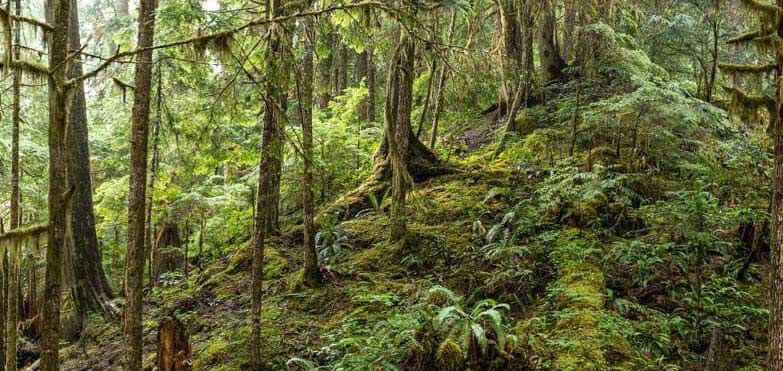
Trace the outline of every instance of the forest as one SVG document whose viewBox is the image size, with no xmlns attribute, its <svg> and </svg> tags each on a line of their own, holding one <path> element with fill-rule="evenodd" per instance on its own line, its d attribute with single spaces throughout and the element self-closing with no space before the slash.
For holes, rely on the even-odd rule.
<svg viewBox="0 0 783 371">
<path fill-rule="evenodd" d="M 731 371 L 783 371 L 783 0 L 0 0 L 0 371 L 265 371 L 601 371 Z"/>
</svg>

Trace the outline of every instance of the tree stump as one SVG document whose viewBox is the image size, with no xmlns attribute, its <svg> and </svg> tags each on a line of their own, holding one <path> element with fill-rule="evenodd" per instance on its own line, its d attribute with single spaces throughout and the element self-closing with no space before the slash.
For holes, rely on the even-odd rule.
<svg viewBox="0 0 783 371">
<path fill-rule="evenodd" d="M 176 319 L 172 318 L 161 323 L 158 332 L 158 371 L 192 371 L 192 353 L 189 339 L 189 335 L 181 322 Z"/>
</svg>

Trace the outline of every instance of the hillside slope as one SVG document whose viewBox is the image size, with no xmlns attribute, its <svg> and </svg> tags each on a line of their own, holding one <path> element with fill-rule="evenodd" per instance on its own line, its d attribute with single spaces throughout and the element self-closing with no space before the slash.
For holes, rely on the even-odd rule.
<svg viewBox="0 0 783 371">
<path fill-rule="evenodd" d="M 687 88 L 673 83 L 627 38 L 601 25 L 589 29 L 603 46 L 593 65 L 571 72 L 582 77 L 546 87 L 545 103 L 520 112 L 515 136 L 502 156 L 494 158 L 494 144 L 484 145 L 460 158 L 451 157 L 458 172 L 419 183 L 411 194 L 410 225 L 414 242 L 406 249 L 387 242 L 387 201 L 379 196 L 371 207 L 343 221 L 321 214 L 321 249 L 327 281 L 322 289 L 303 289 L 299 283 L 301 260 L 300 236 L 293 225 L 267 249 L 263 319 L 264 357 L 269 369 L 385 370 L 701 370 L 712 351 L 728 369 L 763 370 L 766 317 L 765 305 L 764 220 L 768 183 L 763 142 L 731 120 L 726 112 L 691 97 Z M 153 368 L 156 325 L 171 315 L 183 322 L 192 336 L 195 370 L 241 370 L 248 361 L 250 264 L 249 230 L 224 249 L 225 255 L 185 278 L 173 277 L 163 288 L 149 293 L 145 313 L 146 365 Z M 119 327 L 96 318 L 90 322 L 84 340 L 65 349 L 65 370 L 117 369 L 121 354 Z M 470 128 L 493 128 L 497 126 L 478 119 Z"/>
</svg>

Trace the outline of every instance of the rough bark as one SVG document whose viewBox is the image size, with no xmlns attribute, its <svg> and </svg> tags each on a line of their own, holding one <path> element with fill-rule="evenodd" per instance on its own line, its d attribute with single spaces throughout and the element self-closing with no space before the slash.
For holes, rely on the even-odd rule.
<svg viewBox="0 0 783 371">
<path fill-rule="evenodd" d="M 162 273 L 172 272 L 184 266 L 184 258 L 179 250 L 183 245 L 177 225 L 169 222 L 162 225 L 155 242 L 156 249 L 160 251 L 160 257 L 153 266 L 154 274 L 153 276 L 156 282 Z"/>
<path fill-rule="evenodd" d="M 188 371 L 192 370 L 192 353 L 188 331 L 178 319 L 169 319 L 162 322 L 159 327 L 157 337 L 158 341 L 157 366 L 157 371 Z"/>
<path fill-rule="evenodd" d="M 335 95 L 342 95 L 348 86 L 348 64 L 349 55 L 347 46 L 343 43 L 342 37 L 337 37 L 335 48 L 337 55 L 336 54 L 335 73 Z"/>
<path fill-rule="evenodd" d="M 5 363 L 6 347 L 7 315 L 7 306 L 8 282 L 7 265 L 8 267 L 7 253 L 5 247 L 0 247 L 0 367 L 4 367 Z"/>
<path fill-rule="evenodd" d="M 66 238 L 66 222 L 70 191 L 66 192 L 67 188 L 67 179 L 66 175 L 67 161 L 66 139 L 68 94 L 66 70 L 59 67 L 51 72 L 48 79 L 49 99 L 49 126 L 48 130 L 49 164 L 49 187 L 48 198 L 49 228 L 47 234 L 47 247 L 45 281 L 43 315 L 43 339 L 41 343 L 42 354 L 41 371 L 59 371 L 60 307 L 62 288 L 62 269 Z M 54 66 L 62 65 L 66 61 L 68 52 L 68 26 L 70 18 L 70 0 L 54 0 L 49 11 L 53 31 L 49 33 L 49 65 Z"/>
<path fill-rule="evenodd" d="M 576 42 L 576 22 L 578 10 L 578 0 L 564 0 L 564 11 L 563 32 L 561 50 L 562 59 L 568 64 L 572 59 L 574 55 L 574 50 Z"/>
<path fill-rule="evenodd" d="M 251 324 L 251 361 L 250 368 L 254 371 L 262 371 L 264 363 L 261 354 L 261 308 L 263 297 L 263 270 L 265 241 L 269 234 L 271 216 L 276 213 L 277 201 L 274 183 L 279 183 L 279 176 L 275 176 L 280 170 L 283 141 L 283 131 L 286 118 L 285 113 L 287 94 L 288 70 L 284 64 L 285 52 L 283 36 L 278 33 L 269 35 L 267 52 L 270 58 L 266 58 L 266 75 L 268 79 L 265 86 L 265 98 L 261 156 L 259 167 L 258 189 L 255 224 L 252 243 L 254 255 L 252 271 Z M 271 0 L 267 15 L 271 18 L 282 13 L 282 0 Z"/>
<path fill-rule="evenodd" d="M 769 272 L 770 276 L 769 307 L 769 330 L 768 369 L 773 370 L 783 370 L 783 82 L 778 81 L 776 122 L 773 130 L 774 149 L 773 178 L 771 208 L 771 227 L 770 244 L 771 264 Z M 778 76 L 783 75 L 783 54 L 778 53 L 777 59 L 778 69 Z M 783 37 L 783 23 L 778 28 L 778 36 Z M 777 6 L 783 8 L 783 0 L 777 0 Z"/>
<path fill-rule="evenodd" d="M 556 44 L 556 21 L 554 9 L 552 6 L 552 0 L 542 0 L 541 17 L 541 27 L 539 33 L 539 52 L 541 68 L 544 74 L 545 81 L 550 81 L 559 79 L 562 71 L 565 66 L 565 63 L 558 50 Z"/>
<path fill-rule="evenodd" d="M 98 246 L 93 206 L 86 105 L 83 84 L 80 83 L 73 87 L 71 94 L 72 98 L 69 111 L 68 138 L 68 182 L 74 188 L 69 216 L 71 229 L 71 242 L 69 246 L 73 246 L 74 278 L 72 289 L 76 304 L 82 313 L 97 311 L 110 318 L 114 315 L 107 303 L 114 297 L 104 271 Z M 78 11 L 75 0 L 71 0 L 71 16 L 69 24 L 69 49 L 74 50 L 81 50 Z M 70 78 L 82 75 L 83 71 L 80 56 L 72 58 L 68 74 Z"/>
<path fill-rule="evenodd" d="M 16 371 L 17 347 L 20 295 L 19 296 L 21 276 L 20 269 L 20 250 L 19 241 L 14 240 L 11 245 L 9 280 L 6 319 L 7 323 L 6 332 L 6 344 L 5 371 Z M 13 75 L 12 130 L 11 193 L 10 208 L 11 230 L 19 228 L 19 196 L 20 192 L 19 185 L 20 176 L 19 161 L 19 137 L 20 121 L 21 73 L 17 71 Z M 21 25 L 17 23 L 14 28 L 14 43 L 19 46 L 20 40 L 20 29 Z M 20 0 L 15 0 L 15 14 L 20 16 L 21 10 Z M 20 55 L 19 47 L 14 47 L 14 58 L 18 60 Z"/>
<path fill-rule="evenodd" d="M 161 122 L 162 77 L 159 66 L 158 71 L 158 77 L 156 95 L 156 113 L 153 131 L 153 148 L 151 165 L 151 169 L 149 177 L 149 184 L 147 192 L 145 234 L 144 243 L 145 241 L 145 256 L 149 261 L 149 285 L 156 288 L 159 284 L 159 277 L 157 269 L 153 266 L 157 263 L 157 259 L 159 246 L 154 243 L 152 211 L 152 207 L 154 200 L 154 186 L 156 178 L 159 159 L 158 147 L 159 133 Z"/>
<path fill-rule="evenodd" d="M 415 47 L 407 33 L 403 33 L 396 48 L 389 65 L 389 71 L 385 115 L 385 131 L 388 144 L 388 160 L 391 165 L 392 178 L 391 187 L 391 215 L 390 240 L 394 242 L 404 241 L 407 235 L 406 216 L 406 201 L 407 193 L 414 182 L 408 170 L 408 163 L 410 159 L 407 155 L 412 130 L 411 123 L 412 92 L 415 56 Z"/>
<path fill-rule="evenodd" d="M 10 245 L 11 251 L 9 265 L 9 281 L 7 307 L 7 312 L 6 355 L 5 371 L 17 371 L 17 352 L 18 332 L 20 285 L 20 266 L 19 262 L 20 246 L 20 242 L 15 240 Z"/>
<path fill-rule="evenodd" d="M 130 167 L 130 185 L 128 203 L 128 239 L 127 246 L 125 283 L 127 299 L 123 332 L 126 344 L 126 361 L 124 366 L 126 371 L 142 371 L 142 300 L 143 278 L 145 258 L 144 254 L 145 200 L 147 173 L 147 163 L 152 65 L 152 49 L 145 49 L 138 53 L 134 82 L 134 100 L 132 112 Z M 139 12 L 138 48 L 147 48 L 153 45 L 156 0 L 141 0 Z"/>
<path fill-rule="evenodd" d="M 367 52 L 368 53 L 367 60 L 367 85 L 368 93 L 366 105 L 366 119 L 371 122 L 375 122 L 376 118 L 376 75 L 375 54 L 374 49 L 370 48 Z"/>
<path fill-rule="evenodd" d="M 307 35 L 305 39 L 301 84 L 299 91 L 302 124 L 303 173 L 302 183 L 303 193 L 303 218 L 304 226 L 303 230 L 304 260 L 304 282 L 311 287 L 320 285 L 322 281 L 315 244 L 314 205 L 314 197 L 312 189 L 313 183 L 313 109 L 313 85 L 314 55 L 315 47 L 312 42 L 314 38 L 314 24 L 312 20 L 306 20 L 305 24 Z"/>
</svg>

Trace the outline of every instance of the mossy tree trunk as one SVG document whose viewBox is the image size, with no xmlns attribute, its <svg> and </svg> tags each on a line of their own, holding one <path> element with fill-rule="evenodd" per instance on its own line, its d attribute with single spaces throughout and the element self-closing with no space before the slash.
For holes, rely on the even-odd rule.
<svg viewBox="0 0 783 371">
<path fill-rule="evenodd" d="M 541 21 L 541 26 L 539 30 L 539 54 L 541 67 L 546 81 L 550 81 L 560 79 L 562 70 L 566 65 L 557 48 L 556 37 L 556 23 L 555 10 L 552 4 L 552 0 L 541 0 L 541 7 L 540 11 Z"/>
<path fill-rule="evenodd" d="M 391 228 L 390 239 L 395 242 L 404 241 L 407 235 L 406 210 L 406 201 L 407 193 L 413 183 L 408 164 L 409 159 L 408 148 L 412 138 L 411 117 L 412 95 L 415 55 L 415 45 L 406 32 L 403 32 L 390 61 L 387 83 L 387 94 L 385 112 L 385 134 L 388 145 L 388 159 L 391 170 Z"/>
<path fill-rule="evenodd" d="M 8 298 L 7 299 L 6 357 L 5 371 L 16 371 L 18 330 L 21 283 L 20 256 L 21 252 L 19 242 L 14 240 L 11 245 Z M 10 224 L 11 230 L 18 229 L 20 216 L 19 207 L 20 192 L 19 183 L 20 179 L 19 156 L 19 133 L 20 127 L 21 71 L 14 71 L 12 86 L 13 91 L 12 112 L 11 189 L 10 212 Z M 20 29 L 21 25 L 17 22 L 14 26 L 14 58 L 18 60 L 20 56 Z M 21 15 L 21 0 L 14 0 L 16 16 Z"/>
<path fill-rule="evenodd" d="M 286 119 L 286 112 L 288 88 L 288 70 L 284 62 L 286 57 L 285 36 L 282 32 L 269 33 L 266 66 L 265 98 L 261 156 L 259 168 L 258 188 L 255 223 L 252 246 L 253 251 L 251 311 L 251 332 L 250 347 L 251 355 L 250 368 L 254 371 L 262 371 L 264 362 L 261 356 L 262 341 L 261 336 L 261 314 L 263 295 L 263 271 L 265 243 L 270 231 L 271 215 L 276 214 L 277 202 L 274 183 L 279 181 L 278 173 L 282 162 L 282 148 L 284 144 L 283 132 Z M 267 17 L 272 18 L 282 13 L 283 0 L 270 0 Z"/>
<path fill-rule="evenodd" d="M 315 244 L 314 206 L 313 183 L 313 109 L 313 83 L 315 46 L 313 42 L 315 35 L 315 25 L 312 19 L 305 20 L 304 54 L 302 58 L 302 72 L 298 92 L 301 110 L 302 130 L 303 174 L 302 183 L 303 193 L 303 227 L 304 261 L 304 282 L 311 287 L 320 285 L 322 281 Z M 366 67 L 366 53 L 365 55 L 365 69 Z"/>
<path fill-rule="evenodd" d="M 136 55 L 134 100 L 132 112 L 130 167 L 130 187 L 128 201 L 128 230 L 125 283 L 127 304 L 126 303 L 123 334 L 125 338 L 126 358 L 124 366 L 126 371 L 138 371 L 142 369 L 143 348 L 142 336 L 143 278 L 145 258 L 145 212 L 150 104 L 150 98 L 152 74 L 152 49 L 144 49 Z M 150 48 L 153 44 L 156 0 L 140 0 L 137 48 Z"/>
<path fill-rule="evenodd" d="M 49 183 L 48 200 L 49 226 L 47 234 L 47 245 L 43 315 L 43 339 L 41 343 L 42 355 L 40 366 L 41 371 L 59 371 L 60 308 L 62 289 L 63 261 L 66 239 L 66 222 L 70 191 L 68 190 L 66 173 L 67 163 L 66 136 L 67 123 L 68 89 L 66 72 L 64 68 L 50 69 L 48 80 L 49 100 Z M 49 66 L 61 66 L 66 62 L 68 53 L 68 33 L 70 17 L 70 0 L 53 0 L 48 11 L 54 31 L 49 32 Z"/>
<path fill-rule="evenodd" d="M 159 155 L 158 146 L 162 112 L 161 113 L 162 97 L 162 77 L 160 67 L 158 65 L 158 78 L 156 90 L 156 110 L 155 119 L 152 137 L 153 142 L 152 149 L 152 153 L 151 170 L 149 176 L 149 183 L 147 192 L 145 234 L 144 242 L 145 244 L 145 256 L 149 263 L 149 285 L 155 288 L 159 283 L 159 278 L 158 271 L 155 265 L 159 256 L 159 247 L 154 240 L 154 227 L 152 215 L 153 211 L 154 193 L 154 187 L 156 179 L 159 160 Z"/>
</svg>

